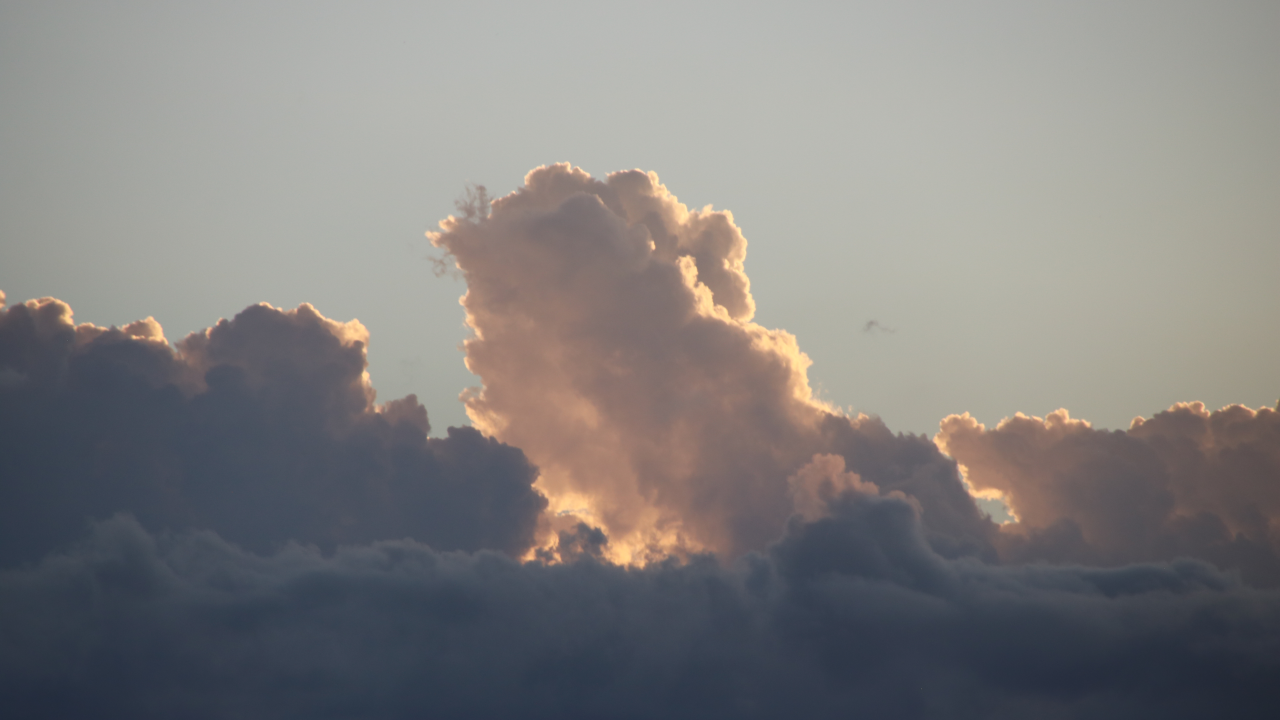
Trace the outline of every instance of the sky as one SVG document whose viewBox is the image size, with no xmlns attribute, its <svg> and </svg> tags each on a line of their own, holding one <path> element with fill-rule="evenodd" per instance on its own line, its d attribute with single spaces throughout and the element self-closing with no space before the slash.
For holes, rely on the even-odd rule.
<svg viewBox="0 0 1280 720">
<path fill-rule="evenodd" d="M 468 182 L 504 196 L 538 165 L 567 161 L 597 175 L 634 168 L 655 172 L 687 206 L 730 209 L 750 243 L 746 262 L 763 324 L 797 334 L 822 397 L 835 405 L 882 416 L 895 431 L 934 434 L 945 415 L 967 411 L 989 425 L 1017 412 L 1042 416 L 1061 407 L 1102 427 L 1122 429 L 1179 401 L 1273 406 L 1279 394 L 1268 358 L 1275 356 L 1280 178 L 1280 17 L 1273 3 L 900 3 L 831 5 L 451 3 L 350 5 L 230 2 L 216 5 L 5 3 L 0 24 L 0 284 L 12 300 L 57 296 L 97 324 L 123 324 L 153 314 L 173 338 L 201 328 L 249 303 L 314 304 L 330 317 L 360 320 L 373 331 L 370 372 L 382 397 L 423 397 L 438 431 L 468 422 L 457 393 L 479 383 L 462 366 L 461 282 L 432 276 L 425 232 L 449 214 Z"/>
<path fill-rule="evenodd" d="M 1280 405 L 1274 370 L 1280 258 L 1280 10 L 1272 3 L 725 4 L 55 4 L 0 4 L 0 398 L 0 713 L 28 717 L 1063 717 L 1275 717 L 1280 653 Z"/>
</svg>

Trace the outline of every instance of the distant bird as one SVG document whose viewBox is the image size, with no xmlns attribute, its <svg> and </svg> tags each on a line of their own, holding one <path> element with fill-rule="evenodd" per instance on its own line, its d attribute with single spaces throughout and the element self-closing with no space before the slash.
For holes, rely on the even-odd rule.
<svg viewBox="0 0 1280 720">
<path fill-rule="evenodd" d="M 863 332 L 868 333 L 880 331 L 892 334 L 896 332 L 896 329 L 883 325 L 876 320 L 868 320 L 863 327 Z"/>
</svg>

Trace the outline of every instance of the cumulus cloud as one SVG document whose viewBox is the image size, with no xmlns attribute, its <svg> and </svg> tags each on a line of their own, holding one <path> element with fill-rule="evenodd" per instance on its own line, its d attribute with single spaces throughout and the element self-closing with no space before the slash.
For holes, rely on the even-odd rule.
<svg viewBox="0 0 1280 720">
<path fill-rule="evenodd" d="M 755 306 L 744 267 L 747 242 L 728 211 L 689 210 L 651 173 L 626 170 L 598 180 L 564 163 L 530 171 L 522 189 L 492 202 L 491 212 L 470 212 L 445 220 L 431 238 L 452 257 L 468 284 L 462 302 L 474 336 L 465 343 L 467 367 L 483 380 L 483 388 L 465 398 L 470 418 L 483 431 L 523 449 L 543 471 L 539 484 L 558 510 L 588 508 L 586 520 L 605 528 L 621 559 L 660 557 L 670 552 L 712 550 L 729 557 L 764 546 L 777 536 L 793 508 L 786 478 L 816 455 L 876 444 L 875 450 L 849 458 L 851 468 L 888 491 L 905 482 L 921 486 L 926 515 L 933 501 L 947 495 L 936 530 L 965 537 L 952 546 L 978 547 L 990 531 L 948 464 L 928 442 L 893 437 L 873 418 L 848 419 L 814 397 L 806 376 L 810 363 L 792 335 L 751 322 Z M 876 461 L 900 452 L 910 445 L 917 461 L 905 468 Z"/>
<path fill-rule="evenodd" d="M 87 521 L 130 511 L 150 530 L 207 528 L 249 548 L 266 552 L 292 539 L 332 549 L 336 544 L 411 537 L 443 549 L 495 549 L 520 555 L 530 547 L 545 500 L 531 487 L 537 472 L 520 451 L 466 428 L 450 428 L 447 439 L 428 439 L 427 411 L 412 396 L 378 406 L 365 370 L 368 332 L 357 320 L 342 324 L 325 318 L 309 305 L 286 311 L 259 304 L 171 346 L 152 317 L 117 329 L 74 324 L 70 306 L 49 297 L 0 310 L 0 529 L 0 563 L 31 561 L 83 534 Z"/>
<path fill-rule="evenodd" d="M 268 556 L 248 554 L 205 532 L 157 538 L 126 517 L 101 523 L 84 543 L 37 566 L 0 573 L 0 701 L 21 716 L 222 717 L 810 717 L 1266 717 L 1278 708 L 1272 688 L 1280 663 L 1280 596 L 1249 588 L 1201 563 L 1142 565 L 1110 570 L 1038 566 L 1011 568 L 943 558 L 930 550 L 910 502 L 851 490 L 831 497 L 826 517 L 809 524 L 795 517 L 779 543 L 728 568 L 706 557 L 629 569 L 589 559 L 563 564 L 520 563 L 500 554 L 441 553 L 407 540 L 344 548 L 329 557 L 294 545 Z"/>
<path fill-rule="evenodd" d="M 818 454 L 787 480 L 792 503 L 796 513 L 807 521 L 814 521 L 824 516 L 831 500 L 839 494 L 850 491 L 879 495 L 879 488 L 873 483 L 863 482 L 858 474 L 847 471 L 844 458 L 838 455 Z"/>
<path fill-rule="evenodd" d="M 1280 413 L 1270 408 L 1255 410 L 1236 405 L 1209 413 L 1201 403 L 1178 404 L 1148 420 L 1136 419 L 1127 431 L 1101 431 L 1059 409 L 1043 419 L 1018 415 L 989 430 L 966 414 L 944 419 L 937 440 L 941 447 L 964 466 L 968 482 L 978 491 L 1001 496 L 1019 520 L 1002 527 L 1001 552 L 1009 560 L 1045 559 L 1108 565 L 1191 556 L 1241 571 L 1246 579 L 1271 586 L 1280 585 Z"/>
</svg>

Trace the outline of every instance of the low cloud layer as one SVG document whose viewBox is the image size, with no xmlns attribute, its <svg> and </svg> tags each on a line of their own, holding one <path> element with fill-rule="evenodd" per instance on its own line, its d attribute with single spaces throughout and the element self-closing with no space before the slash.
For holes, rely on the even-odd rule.
<svg viewBox="0 0 1280 720">
<path fill-rule="evenodd" d="M 1100 431 L 1060 410 L 1043 419 L 1018 415 L 989 430 L 967 415 L 946 417 L 937 439 L 942 448 L 965 467 L 967 480 L 977 491 L 999 494 L 1019 520 L 1002 528 L 1000 553 L 1013 562 L 1034 559 L 1109 565 L 1195 556 L 1241 572 L 1250 582 L 1280 586 L 1280 411 L 1233 406 L 1209 413 L 1201 403 L 1178 404 L 1148 420 L 1136 419 L 1128 431 Z"/>
<path fill-rule="evenodd" d="M 432 237 L 467 280 L 467 363 L 484 385 L 463 395 L 475 425 L 430 440 L 427 412 L 412 396 L 379 405 L 365 370 L 368 333 L 359 322 L 333 322 L 308 305 L 286 311 L 259 304 L 171 345 L 151 317 L 117 329 L 74 324 L 68 305 L 47 297 L 0 310 L 0 714 L 17 717 L 270 718 L 550 717 L 1271 718 L 1280 714 L 1273 681 L 1280 669 L 1280 412 L 1182 404 L 1122 432 L 1099 431 L 1061 411 L 1044 419 L 1016 416 L 989 430 L 966 415 L 946 418 L 936 439 L 894 433 L 875 417 L 849 417 L 814 398 L 795 337 L 754 323 L 743 236 L 727 212 L 689 211 L 651 174 L 623 171 L 600 181 L 564 164 L 533 170 L 521 190 L 491 203 L 478 191 Z M 999 526 L 979 510 L 970 491 L 1003 496 L 1019 520 Z"/>
<path fill-rule="evenodd" d="M 427 439 L 427 412 L 412 396 L 377 407 L 365 372 L 368 332 L 358 322 L 338 323 L 323 317 L 307 304 L 286 312 L 259 304 L 170 346 L 151 317 L 118 329 L 73 324 L 70 306 L 48 297 L 0 310 L 0 545 L 0 562 L 33 561 L 83 535 L 89 522 L 128 511 L 151 530 L 209 529 L 249 549 L 268 552 L 292 540 L 331 549 L 338 544 L 411 537 L 441 549 L 495 549 L 519 555 L 530 547 L 545 500 L 531 487 L 537 472 L 520 451 L 466 428 L 450 430 L 446 439 Z"/>
<path fill-rule="evenodd" d="M 1248 589 L 1204 564 L 1189 562 L 1098 570 L 1036 566 L 1007 568 L 941 558 L 928 547 L 910 502 L 851 491 L 833 497 L 825 517 L 813 523 L 792 522 L 779 543 L 726 569 L 710 558 L 628 569 L 588 559 L 563 565 L 520 564 L 498 554 L 442 554 L 407 540 L 346 549 L 329 558 L 294 546 L 267 558 L 237 550 L 210 533 L 157 539 L 126 518 L 105 522 L 79 547 L 30 569 L 0 573 L 0 703 L 24 717 L 534 718 L 895 717 L 1263 718 L 1275 710 L 1273 680 L 1280 667 L 1280 596 Z"/>
</svg>

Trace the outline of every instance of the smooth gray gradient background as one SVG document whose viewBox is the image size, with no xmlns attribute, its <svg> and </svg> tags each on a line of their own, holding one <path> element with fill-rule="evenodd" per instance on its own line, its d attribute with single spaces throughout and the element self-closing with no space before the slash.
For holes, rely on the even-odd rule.
<svg viewBox="0 0 1280 720">
<path fill-rule="evenodd" d="M 1273 406 L 1280 395 L 1280 288 L 1280 2 L 1152 2 L 785 4 L 713 3 L 0 3 L 0 285 L 11 303 L 49 294 L 70 302 L 80 321 L 117 325 L 154 314 L 172 341 L 260 300 L 288 308 L 306 300 L 334 319 L 359 318 L 371 330 L 370 371 L 382 401 L 415 392 L 429 408 L 436 435 L 466 420 L 456 394 L 479 381 L 462 368 L 461 281 L 433 276 L 424 232 L 449 212 L 468 181 L 505 195 L 536 165 L 567 160 L 597 175 L 634 167 L 653 170 L 684 203 L 731 209 L 751 244 L 747 261 L 762 324 L 791 330 L 815 362 L 810 376 L 831 403 L 882 416 L 893 430 L 933 433 L 945 414 L 967 411 L 989 424 L 1017 411 L 1041 415 L 1059 407 L 1108 428 L 1182 401 Z M 872 319 L 895 332 L 863 330 Z"/>
</svg>

